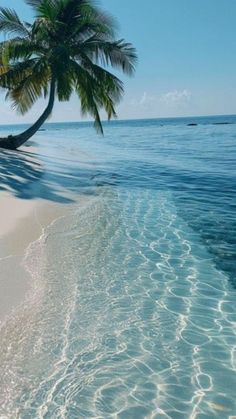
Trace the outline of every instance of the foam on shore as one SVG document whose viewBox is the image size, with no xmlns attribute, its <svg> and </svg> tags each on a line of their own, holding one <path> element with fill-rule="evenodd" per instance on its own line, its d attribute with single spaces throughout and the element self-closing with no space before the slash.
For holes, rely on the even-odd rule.
<svg viewBox="0 0 236 419">
<path fill-rule="evenodd" d="M 4 206 L 0 205 L 0 218 L 5 220 L 4 226 L 0 230 L 0 284 L 1 288 L 0 299 L 0 325 L 10 314 L 24 299 L 31 286 L 31 278 L 29 274 L 25 269 L 22 262 L 27 247 L 41 236 L 45 228 L 55 219 L 64 214 L 65 208 L 60 205 L 47 202 L 37 201 L 23 201 L 8 195 L 4 194 Z"/>
</svg>

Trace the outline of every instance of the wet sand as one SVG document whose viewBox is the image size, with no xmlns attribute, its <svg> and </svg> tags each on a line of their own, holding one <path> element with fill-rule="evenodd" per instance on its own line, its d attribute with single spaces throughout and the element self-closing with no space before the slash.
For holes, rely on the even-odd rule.
<svg viewBox="0 0 236 419">
<path fill-rule="evenodd" d="M 0 325 L 24 299 L 31 286 L 31 278 L 24 268 L 22 262 L 25 253 L 28 246 L 34 241 L 38 239 L 48 225 L 55 219 L 63 215 L 65 211 L 65 205 L 40 198 L 35 198 L 35 189 L 40 188 L 40 179 L 36 182 L 32 181 L 27 192 L 27 199 L 17 196 L 15 185 L 17 181 L 20 190 L 21 174 L 17 162 L 17 152 L 10 152 L 0 151 L 2 160 L 6 157 L 8 161 L 0 172 L 1 176 L 0 181 Z M 27 152 L 29 156 L 26 159 L 29 170 L 34 170 L 34 165 L 40 166 L 36 152 L 34 158 L 34 150 L 28 147 Z M 3 169 L 12 165 L 10 174 Z M 19 154 L 19 163 L 21 160 L 21 154 Z M 24 186 L 22 181 L 22 191 Z"/>
<path fill-rule="evenodd" d="M 14 307 L 21 303 L 30 287 L 30 283 L 31 279 L 22 264 L 23 257 L 29 244 L 39 238 L 45 228 L 56 218 L 63 216 L 65 209 L 62 205 L 40 200 L 27 201 L 11 196 L 11 194 L 0 193 L 0 217 L 1 221 L 0 228 L 0 285 L 1 289 L 0 298 L 0 323 L 11 312 Z"/>
</svg>

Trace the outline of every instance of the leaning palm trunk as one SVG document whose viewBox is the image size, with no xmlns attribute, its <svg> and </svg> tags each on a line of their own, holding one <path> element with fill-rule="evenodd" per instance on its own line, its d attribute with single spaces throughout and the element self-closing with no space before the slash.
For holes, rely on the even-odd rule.
<svg viewBox="0 0 236 419">
<path fill-rule="evenodd" d="M 23 132 L 17 135 L 10 135 L 7 137 L 1 138 L 0 136 L 0 148 L 10 149 L 15 150 L 21 146 L 36 133 L 46 120 L 47 120 L 51 113 L 53 108 L 55 96 L 55 82 L 56 81 L 52 80 L 50 88 L 50 92 L 48 104 L 45 110 L 41 116 L 39 118 L 33 125 Z"/>
<path fill-rule="evenodd" d="M 123 83 L 106 68 L 112 67 L 120 70 L 129 76 L 134 73 L 137 58 L 135 50 L 131 44 L 122 39 L 115 39 L 115 23 L 110 15 L 99 9 L 92 0 L 25 0 L 34 10 L 36 17 L 33 23 L 22 22 L 14 10 L 0 7 L 0 31 L 8 35 L 9 39 L 0 44 L 0 88 L 7 89 L 7 98 L 13 101 L 14 108 L 22 114 L 26 113 L 42 95 L 49 95 L 48 105 L 38 120 L 29 128 L 21 134 L 0 138 L 0 148 L 17 149 L 36 133 L 49 116 L 53 108 L 55 94 L 59 102 L 69 101 L 74 91 L 78 95 L 82 115 L 92 115 L 95 127 L 101 134 L 103 130 L 100 115 L 100 110 L 104 110 L 109 120 L 116 116 L 115 105 L 119 103 L 123 95 Z"/>
</svg>

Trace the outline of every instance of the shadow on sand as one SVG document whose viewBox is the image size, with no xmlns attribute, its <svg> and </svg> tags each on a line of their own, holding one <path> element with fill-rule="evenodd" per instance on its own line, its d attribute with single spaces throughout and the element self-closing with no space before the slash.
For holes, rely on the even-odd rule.
<svg viewBox="0 0 236 419">
<path fill-rule="evenodd" d="M 235 224 L 232 218 L 232 208 L 234 204 L 236 191 L 234 180 L 231 176 L 220 176 L 216 173 L 207 176 L 199 171 L 190 173 L 183 170 L 179 170 L 148 164 L 138 161 L 127 162 L 123 161 L 116 164 L 112 161 L 94 165 L 77 160 L 68 160 L 62 157 L 52 157 L 24 151 L 8 151 L 0 149 L 0 191 L 8 191 L 18 198 L 27 199 L 35 199 L 39 198 L 55 202 L 68 204 L 75 202 L 75 197 L 79 195 L 96 195 L 101 187 L 111 186 L 115 187 L 119 185 L 125 188 L 138 188 L 166 190 L 167 186 L 172 192 L 172 198 L 180 215 L 189 225 L 192 229 L 198 233 L 214 258 L 217 266 L 228 274 L 235 287 Z M 215 223 L 216 219 L 220 221 L 216 229 Z"/>
<path fill-rule="evenodd" d="M 0 191 L 6 191 L 10 192 L 15 196 L 22 199 L 35 199 L 39 198 L 61 203 L 70 203 L 74 202 L 73 194 L 94 194 L 90 187 L 96 185 L 93 180 L 94 174 L 94 170 L 87 168 L 80 167 L 80 163 L 75 167 L 70 167 L 68 163 L 66 164 L 59 160 L 52 161 L 45 169 L 44 163 L 40 161 L 40 155 L 29 152 L 21 151 L 14 151 L 0 150 Z"/>
</svg>

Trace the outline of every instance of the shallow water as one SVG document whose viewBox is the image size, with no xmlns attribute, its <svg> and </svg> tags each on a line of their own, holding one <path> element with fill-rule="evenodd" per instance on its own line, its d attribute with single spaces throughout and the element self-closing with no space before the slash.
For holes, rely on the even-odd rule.
<svg viewBox="0 0 236 419">
<path fill-rule="evenodd" d="M 12 192 L 23 197 L 32 192 L 31 182 L 40 177 L 40 188 L 34 190 L 37 196 L 68 203 L 68 214 L 53 223 L 41 237 L 28 248 L 23 263 L 32 276 L 32 291 L 27 303 L 20 308 L 2 330 L 1 349 L 0 417 L 7 418 L 202 418 L 232 418 L 236 413 L 235 391 L 236 385 L 236 268 L 235 263 L 236 209 L 236 125 L 213 125 L 225 121 L 236 122 L 236 118 L 195 119 L 199 126 L 188 127 L 189 120 L 175 120 L 119 122 L 107 127 L 105 139 L 96 136 L 89 125 L 50 125 L 34 139 L 41 145 L 36 149 L 45 167 Z M 90 197 L 86 208 L 73 201 L 73 195 L 79 193 Z M 65 186 L 68 191 L 68 196 L 61 192 Z"/>
</svg>

